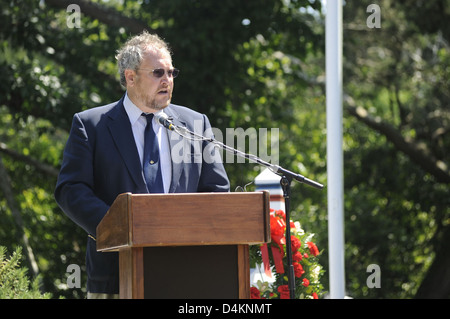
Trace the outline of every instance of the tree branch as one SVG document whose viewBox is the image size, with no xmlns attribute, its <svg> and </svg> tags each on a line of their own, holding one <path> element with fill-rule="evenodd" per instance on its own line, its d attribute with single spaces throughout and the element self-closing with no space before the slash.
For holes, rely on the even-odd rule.
<svg viewBox="0 0 450 319">
<path fill-rule="evenodd" d="M 360 106 L 356 106 L 356 102 L 349 96 L 344 96 L 344 99 L 347 105 L 345 109 L 348 113 L 356 118 L 368 126 L 385 136 L 388 140 L 394 144 L 396 148 L 405 154 L 414 162 L 427 172 L 433 175 L 438 182 L 446 183 L 450 183 L 450 173 L 449 169 L 445 163 L 435 158 L 423 143 L 419 143 L 411 139 L 403 137 L 397 129 L 388 123 L 384 122 L 379 118 L 370 116 L 366 109 Z"/>
<path fill-rule="evenodd" d="M 49 175 L 53 177 L 57 177 L 59 173 L 59 171 L 54 167 L 43 163 L 37 160 L 25 155 L 19 153 L 15 151 L 8 148 L 4 143 L 0 143 L 0 152 L 4 153 L 10 156 L 15 159 L 31 165 L 35 167 L 37 169 L 45 174 Z"/>
</svg>

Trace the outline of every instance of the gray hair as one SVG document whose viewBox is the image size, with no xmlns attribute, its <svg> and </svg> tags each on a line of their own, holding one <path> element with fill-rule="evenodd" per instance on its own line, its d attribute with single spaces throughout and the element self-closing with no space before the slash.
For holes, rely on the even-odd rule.
<svg viewBox="0 0 450 319">
<path fill-rule="evenodd" d="M 129 69 L 137 71 L 142 61 L 144 51 L 148 49 L 161 50 L 166 50 L 170 56 L 171 52 L 168 45 L 168 44 L 157 35 L 148 33 L 147 31 L 143 31 L 142 33 L 129 39 L 117 52 L 116 59 L 117 59 L 119 75 L 120 75 L 120 84 L 124 87 L 126 87 L 125 69 Z"/>
</svg>

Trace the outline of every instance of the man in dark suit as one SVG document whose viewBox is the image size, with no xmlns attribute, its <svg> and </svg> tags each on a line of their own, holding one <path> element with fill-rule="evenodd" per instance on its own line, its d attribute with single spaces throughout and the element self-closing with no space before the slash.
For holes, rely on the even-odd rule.
<svg viewBox="0 0 450 319">
<path fill-rule="evenodd" d="M 206 116 L 185 107 L 170 104 L 175 78 L 178 74 L 178 70 L 173 68 L 171 55 L 166 43 L 157 36 L 144 32 L 128 40 L 119 51 L 117 57 L 121 84 L 126 88 L 126 94 L 117 102 L 84 111 L 74 115 L 71 131 L 64 151 L 63 160 L 55 191 L 55 197 L 60 207 L 72 220 L 86 231 L 88 235 L 86 262 L 88 278 L 87 288 L 89 297 L 102 295 L 117 296 L 119 290 L 118 257 L 116 253 L 100 253 L 96 251 L 96 228 L 117 196 L 124 192 L 139 193 L 163 192 L 168 193 L 207 192 L 229 192 L 229 182 L 219 154 L 207 143 L 200 141 L 190 141 L 159 125 L 154 119 L 148 122 L 155 142 L 148 142 L 147 115 L 162 112 L 173 118 L 173 123 L 206 136 L 212 136 L 210 122 Z M 151 158 L 152 170 L 155 166 L 161 179 L 158 183 L 149 181 L 156 173 L 145 168 L 148 160 L 145 144 L 156 145 L 156 163 Z"/>
</svg>

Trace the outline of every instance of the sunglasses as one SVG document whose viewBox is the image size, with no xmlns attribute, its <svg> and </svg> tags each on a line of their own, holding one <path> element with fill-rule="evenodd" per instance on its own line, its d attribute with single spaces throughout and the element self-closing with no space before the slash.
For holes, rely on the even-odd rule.
<svg viewBox="0 0 450 319">
<path fill-rule="evenodd" d="M 166 70 L 162 68 L 160 68 L 151 70 L 145 69 L 139 69 L 141 70 L 145 70 L 150 71 L 153 75 L 154 77 L 159 78 L 163 77 L 166 71 Z M 172 77 L 175 78 L 177 77 L 179 73 L 179 69 L 175 68 L 167 70 L 167 73 L 168 77 Z"/>
</svg>

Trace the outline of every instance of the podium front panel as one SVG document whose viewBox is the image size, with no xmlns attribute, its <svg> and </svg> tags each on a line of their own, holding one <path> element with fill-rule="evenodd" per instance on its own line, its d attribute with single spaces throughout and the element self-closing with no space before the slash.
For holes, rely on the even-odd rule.
<svg viewBox="0 0 450 319">
<path fill-rule="evenodd" d="M 228 299 L 239 299 L 239 292 L 238 251 L 238 246 L 231 245 L 214 246 L 190 246 L 168 247 L 144 247 L 144 299 L 150 299 Z"/>
</svg>

